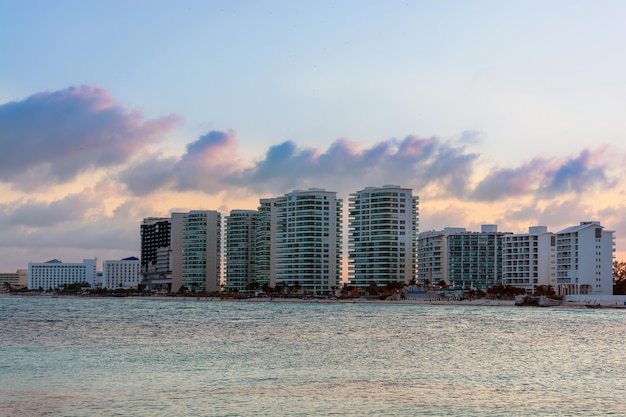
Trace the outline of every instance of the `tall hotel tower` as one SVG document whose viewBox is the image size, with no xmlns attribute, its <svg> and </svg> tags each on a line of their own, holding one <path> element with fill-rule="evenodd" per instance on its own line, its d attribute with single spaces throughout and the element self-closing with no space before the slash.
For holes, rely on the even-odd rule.
<svg viewBox="0 0 626 417">
<path fill-rule="evenodd" d="M 144 219 L 140 227 L 141 239 L 141 269 L 142 281 L 140 287 L 147 290 L 158 289 L 170 291 L 172 287 L 171 238 L 171 218 L 163 218 L 151 217 Z"/>
<path fill-rule="evenodd" d="M 336 193 L 317 188 L 312 188 L 306 191 L 296 190 L 276 199 L 274 206 L 269 209 L 276 211 L 275 255 L 270 254 L 270 262 L 275 261 L 275 277 L 277 285 L 283 284 L 293 287 L 298 287 L 310 294 L 317 295 L 327 294 L 341 285 L 342 229 L 342 218 L 343 200 L 336 198 Z"/>
<path fill-rule="evenodd" d="M 214 292 L 220 290 L 221 272 L 221 215 L 218 211 L 206 210 L 194 210 L 185 214 L 183 220 L 183 236 L 182 271 L 183 285 L 189 290 Z"/>
<path fill-rule="evenodd" d="M 248 285 L 256 281 L 255 276 L 255 263 L 256 265 L 255 247 L 257 210 L 232 210 L 226 220 L 226 289 L 233 289 L 242 290 L 247 289 Z"/>
<path fill-rule="evenodd" d="M 373 282 L 380 286 L 390 283 L 408 283 L 416 277 L 416 262 L 417 258 L 416 239 L 418 228 L 418 214 L 419 198 L 412 195 L 412 190 L 394 185 L 385 185 L 381 187 L 368 187 L 350 195 L 349 208 L 349 280 L 351 285 L 359 287 L 369 286 Z"/>
</svg>

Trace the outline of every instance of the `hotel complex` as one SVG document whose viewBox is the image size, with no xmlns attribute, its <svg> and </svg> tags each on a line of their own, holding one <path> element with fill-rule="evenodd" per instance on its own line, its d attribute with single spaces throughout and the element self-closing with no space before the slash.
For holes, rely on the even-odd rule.
<svg viewBox="0 0 626 417">
<path fill-rule="evenodd" d="M 554 233 L 545 226 L 531 226 L 526 233 L 499 232 L 496 225 L 482 225 L 480 233 L 454 227 L 419 233 L 419 198 L 410 190 L 393 184 L 379 187 L 366 187 L 349 195 L 347 263 L 343 265 L 343 202 L 334 191 L 317 188 L 298 190 L 279 196 L 261 199 L 256 210 L 233 209 L 222 223 L 222 215 L 213 209 L 171 213 L 171 217 L 147 217 L 140 224 L 141 258 L 103 261 L 102 272 L 96 272 L 96 259 L 86 259 L 80 264 L 65 264 L 57 260 L 28 264 L 28 288 L 49 290 L 69 284 L 85 283 L 98 288 L 175 292 L 260 291 L 272 288 L 287 293 L 318 296 L 333 294 L 344 284 L 360 288 L 414 283 L 425 288 L 449 288 L 455 290 L 484 290 L 497 285 L 519 287 L 530 293 L 542 286 L 550 286 L 560 295 L 613 295 L 614 231 L 605 230 L 598 221 L 586 221 Z M 7 288 L 19 282 L 18 274 L 6 274 Z M 347 280 L 341 280 L 344 267 L 347 271 Z"/>
<path fill-rule="evenodd" d="M 417 251 L 415 237 L 418 230 L 418 197 L 412 195 L 412 190 L 393 185 L 386 185 L 382 187 L 368 187 L 349 196 L 349 282 L 351 286 L 365 287 L 373 283 L 377 285 L 385 285 L 394 283 L 407 284 L 416 278 Z"/>
</svg>

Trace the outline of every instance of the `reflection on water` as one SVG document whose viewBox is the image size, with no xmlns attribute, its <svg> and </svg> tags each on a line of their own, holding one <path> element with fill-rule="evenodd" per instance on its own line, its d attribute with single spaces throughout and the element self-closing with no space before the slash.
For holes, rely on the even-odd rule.
<svg viewBox="0 0 626 417">
<path fill-rule="evenodd" d="M 445 416 L 626 415 L 622 344 L 626 337 L 626 312 L 614 310 L 555 309 L 498 307 L 290 303 L 187 302 L 116 299 L 0 299 L 0 415 L 57 416 L 153 416 L 157 415 L 264 416 L 311 416 L 422 415 Z"/>
</svg>

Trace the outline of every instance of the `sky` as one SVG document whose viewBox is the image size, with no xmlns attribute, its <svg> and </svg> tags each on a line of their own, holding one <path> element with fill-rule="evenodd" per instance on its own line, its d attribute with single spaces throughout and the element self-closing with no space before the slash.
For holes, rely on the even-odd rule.
<svg viewBox="0 0 626 417">
<path fill-rule="evenodd" d="M 552 233 L 591 219 L 615 231 L 616 259 L 626 261 L 626 54 L 624 50 L 626 1 L 445 1 L 270 1 L 88 1 L 0 0 L 0 273 L 56 258 L 66 262 L 81 262 L 83 258 L 116 259 L 139 255 L 141 219 L 192 209 L 218 210 L 225 215 L 232 209 L 256 209 L 259 199 L 313 187 L 336 191 L 346 204 L 350 193 L 371 186 L 394 184 L 412 188 L 420 200 L 420 232 L 458 226 L 477 232 L 482 224 L 497 224 L 500 232 L 526 233 L 529 226 L 545 225 Z"/>
</svg>

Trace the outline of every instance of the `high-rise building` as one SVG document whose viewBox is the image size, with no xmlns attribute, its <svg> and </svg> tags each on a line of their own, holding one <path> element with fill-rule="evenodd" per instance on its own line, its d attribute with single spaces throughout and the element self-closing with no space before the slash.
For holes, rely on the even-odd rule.
<svg viewBox="0 0 626 417">
<path fill-rule="evenodd" d="M 34 289 L 53 290 L 69 284 L 85 283 L 92 287 L 95 287 L 96 265 L 96 259 L 83 259 L 83 263 L 64 263 L 56 259 L 41 263 L 28 263 L 28 289 Z"/>
<path fill-rule="evenodd" d="M 172 291 L 172 258 L 171 235 L 171 219 L 162 217 L 151 217 L 144 219 L 140 227 L 141 239 L 141 269 L 142 281 L 139 288 L 149 290 L 157 289 L 167 291 Z"/>
<path fill-rule="evenodd" d="M 531 226 L 526 234 L 507 234 L 502 236 L 503 248 L 502 263 L 503 267 L 502 284 L 525 289 L 529 293 L 533 293 L 538 286 L 551 286 L 556 290 L 556 243 L 555 235 L 547 230 L 547 226 Z"/>
<path fill-rule="evenodd" d="M 493 285 L 502 285 L 502 237 L 505 233 L 497 231 L 497 225 L 481 225 L 481 232 L 463 232 L 447 235 L 447 267 L 448 271 L 447 284 L 454 289 L 478 289 L 485 290 Z"/>
<path fill-rule="evenodd" d="M 385 185 L 381 187 L 368 187 L 350 195 L 349 207 L 349 281 L 352 286 L 365 287 L 374 283 L 379 286 L 395 283 L 406 284 L 416 278 L 417 253 L 416 240 L 418 229 L 418 197 L 412 195 L 412 190 L 394 185 Z"/>
<path fill-rule="evenodd" d="M 452 234 L 466 232 L 466 228 L 447 227 L 439 231 L 426 231 L 418 234 L 417 239 L 417 251 L 418 265 L 417 272 L 419 283 L 429 286 L 438 284 L 443 281 L 448 285 L 448 272 L 447 237 Z"/>
<path fill-rule="evenodd" d="M 341 285 L 342 233 L 342 217 L 343 201 L 336 197 L 336 193 L 319 188 L 312 188 L 306 191 L 296 190 L 276 199 L 276 245 L 275 255 L 270 253 L 270 262 L 275 261 L 276 285 L 285 285 L 315 295 L 327 294 Z"/>
<path fill-rule="evenodd" d="M 613 277 L 612 273 L 614 250 L 614 231 L 604 230 L 599 221 L 583 221 L 579 225 L 569 227 L 556 233 L 556 272 L 557 294 L 564 295 L 576 294 L 587 295 L 613 295 Z"/>
<path fill-rule="evenodd" d="M 216 211 L 208 210 L 195 210 L 185 214 L 183 222 L 183 250 L 182 267 L 183 285 L 189 290 L 214 292 L 220 290 L 221 282 L 221 214 Z"/>
<path fill-rule="evenodd" d="M 140 260 L 135 257 L 129 257 L 121 260 L 109 260 L 103 261 L 102 280 L 102 288 L 106 288 L 110 290 L 119 289 L 137 289 L 141 282 L 140 265 Z"/>
<path fill-rule="evenodd" d="M 265 198 L 261 199 L 257 210 L 256 223 L 256 227 L 254 241 L 255 261 L 254 266 L 254 279 L 260 286 L 267 285 L 274 288 L 276 284 L 276 260 L 275 262 L 276 246 L 277 214 L 277 198 Z"/>
<path fill-rule="evenodd" d="M 244 290 L 249 289 L 249 285 L 255 282 L 258 284 L 255 273 L 256 259 L 255 252 L 257 211 L 253 210 L 232 210 L 226 220 L 226 245 L 226 265 L 225 288 L 231 290 Z"/>
</svg>

